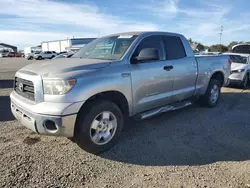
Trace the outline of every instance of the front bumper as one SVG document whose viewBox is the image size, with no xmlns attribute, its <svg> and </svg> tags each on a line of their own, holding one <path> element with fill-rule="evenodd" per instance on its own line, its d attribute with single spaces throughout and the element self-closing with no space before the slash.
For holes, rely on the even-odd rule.
<svg viewBox="0 0 250 188">
<path fill-rule="evenodd" d="M 15 92 L 11 92 L 11 110 L 16 119 L 23 125 L 35 132 L 42 134 L 55 136 L 74 137 L 74 131 L 77 113 L 80 109 L 80 106 L 84 103 L 80 103 L 66 104 L 60 105 L 55 108 L 56 103 L 47 103 L 43 104 L 43 114 L 38 113 L 33 111 L 40 111 L 41 104 L 37 105 L 32 105 L 28 104 L 23 101 L 21 96 L 16 96 Z M 53 121 L 56 129 L 50 129 L 45 125 L 47 121 Z M 46 108 L 48 113 L 44 112 Z M 51 110 L 53 109 L 57 110 L 54 112 Z M 69 114 L 70 110 L 72 113 Z"/>
<path fill-rule="evenodd" d="M 239 82 L 244 80 L 245 72 L 240 72 L 242 73 L 232 73 L 229 77 L 230 81 L 233 80 L 239 81 Z"/>
<path fill-rule="evenodd" d="M 25 58 L 29 59 L 31 56 L 32 55 L 25 55 Z"/>
<path fill-rule="evenodd" d="M 245 73 L 246 72 L 243 72 L 239 73 L 233 73 L 229 76 L 230 84 L 234 84 L 232 85 L 236 84 L 237 85 L 242 83 L 244 79 Z"/>
</svg>

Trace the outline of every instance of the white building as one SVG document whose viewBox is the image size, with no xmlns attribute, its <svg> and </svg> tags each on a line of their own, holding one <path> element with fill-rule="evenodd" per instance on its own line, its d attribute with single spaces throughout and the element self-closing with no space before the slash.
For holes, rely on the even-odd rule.
<svg viewBox="0 0 250 188">
<path fill-rule="evenodd" d="M 41 43 L 42 51 L 54 51 L 58 52 L 69 51 L 72 49 L 78 48 L 79 49 L 83 46 L 94 40 L 96 38 L 73 38 L 71 39 L 60 40 L 50 41 L 45 41 Z"/>
<path fill-rule="evenodd" d="M 41 46 L 35 46 L 31 47 L 25 47 L 24 50 L 24 54 L 26 55 L 30 53 L 38 52 L 42 51 L 42 50 Z"/>
</svg>

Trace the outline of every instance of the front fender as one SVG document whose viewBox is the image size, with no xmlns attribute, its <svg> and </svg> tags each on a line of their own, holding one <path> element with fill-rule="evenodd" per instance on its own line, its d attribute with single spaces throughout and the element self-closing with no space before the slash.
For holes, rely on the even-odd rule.
<svg viewBox="0 0 250 188">
<path fill-rule="evenodd" d="M 76 85 L 66 96 L 66 100 L 69 102 L 85 101 L 92 97 L 93 96 L 99 93 L 110 91 L 117 91 L 123 94 L 127 100 L 128 101 L 129 109 L 130 114 L 132 111 L 132 96 L 131 83 L 131 79 L 130 75 L 126 77 L 122 76 L 121 72 L 117 73 L 103 74 L 101 73 L 98 75 L 86 77 L 83 78 L 78 80 Z"/>
</svg>

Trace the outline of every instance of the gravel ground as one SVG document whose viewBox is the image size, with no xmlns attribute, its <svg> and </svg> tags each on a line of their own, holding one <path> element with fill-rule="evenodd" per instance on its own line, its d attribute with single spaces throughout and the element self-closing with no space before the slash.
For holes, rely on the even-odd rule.
<svg viewBox="0 0 250 188">
<path fill-rule="evenodd" d="M 0 144 L 0 187 L 75 187 L 132 187 L 168 187 L 175 188 L 216 187 L 220 188 L 229 187 L 235 188 L 250 187 L 250 118 L 249 114 L 250 96 L 250 90 L 243 90 L 235 88 L 223 88 L 221 100 L 217 108 L 211 109 L 203 108 L 196 105 L 170 113 L 166 113 L 150 119 L 137 122 L 132 120 L 127 122 L 125 131 L 119 143 L 111 150 L 99 156 L 92 155 L 82 150 L 66 138 L 41 136 L 33 133 L 18 123 L 10 113 L 9 102 L 9 95 L 11 91 L 12 80 L 15 70 L 33 61 L 29 61 L 18 59 L 0 59 Z"/>
</svg>

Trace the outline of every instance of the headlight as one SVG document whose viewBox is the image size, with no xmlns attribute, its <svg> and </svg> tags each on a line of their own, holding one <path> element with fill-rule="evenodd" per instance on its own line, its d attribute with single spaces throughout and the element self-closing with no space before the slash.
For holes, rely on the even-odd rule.
<svg viewBox="0 0 250 188">
<path fill-rule="evenodd" d="M 55 95 L 62 95 L 66 93 L 72 89 L 76 83 L 76 81 L 75 79 L 71 79 L 69 80 L 43 80 L 43 82 L 44 94 Z"/>
<path fill-rule="evenodd" d="M 232 73 L 237 73 L 244 72 L 246 70 L 244 69 L 240 69 L 238 70 L 232 70 Z"/>
</svg>

